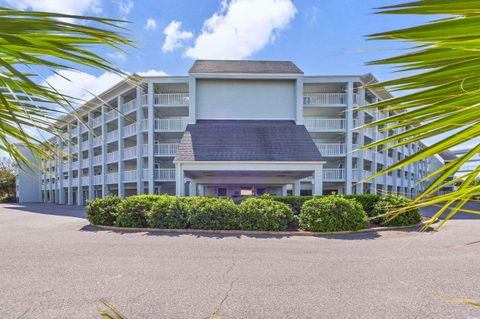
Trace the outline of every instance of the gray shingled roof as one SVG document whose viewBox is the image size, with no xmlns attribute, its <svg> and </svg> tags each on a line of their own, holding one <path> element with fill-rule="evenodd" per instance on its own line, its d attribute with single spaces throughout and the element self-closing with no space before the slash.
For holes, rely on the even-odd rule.
<svg viewBox="0 0 480 319">
<path fill-rule="evenodd" d="M 253 74 L 256 73 L 279 74 L 303 74 L 303 71 L 296 66 L 292 61 L 263 61 L 241 60 L 196 60 L 190 69 L 188 73 L 249 73 Z"/>
<path fill-rule="evenodd" d="M 293 121 L 271 120 L 198 120 L 196 124 L 188 125 L 179 146 L 175 160 L 180 162 L 185 161 L 288 161 L 305 162 L 324 161 L 311 137 L 303 125 L 296 125 Z"/>
<path fill-rule="evenodd" d="M 456 159 L 458 157 L 452 151 L 448 150 L 444 151 L 439 153 L 439 154 L 442 159 L 446 161 L 452 161 Z"/>
</svg>

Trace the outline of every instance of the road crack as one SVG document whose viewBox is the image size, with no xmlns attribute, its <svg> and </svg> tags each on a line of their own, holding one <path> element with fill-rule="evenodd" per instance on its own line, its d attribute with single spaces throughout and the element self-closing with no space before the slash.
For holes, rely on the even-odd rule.
<svg viewBox="0 0 480 319">
<path fill-rule="evenodd" d="M 234 278 L 230 280 L 228 289 L 225 293 L 220 302 L 214 309 L 214 310 L 207 318 L 212 319 L 216 318 L 214 319 L 220 318 L 218 314 L 219 314 L 223 306 L 223 305 L 230 296 L 230 294 L 233 289 L 235 283 L 237 279 L 235 278 Z M 231 271 L 235 268 L 236 264 L 235 255 L 235 251 L 232 257 L 232 262 L 228 268 L 224 273 L 222 276 L 222 278 L 224 281 Z"/>
</svg>

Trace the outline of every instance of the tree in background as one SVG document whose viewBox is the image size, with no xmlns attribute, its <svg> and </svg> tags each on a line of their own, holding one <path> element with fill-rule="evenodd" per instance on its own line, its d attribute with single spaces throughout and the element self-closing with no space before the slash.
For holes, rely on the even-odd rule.
<svg viewBox="0 0 480 319">
<path fill-rule="evenodd" d="M 28 161 L 17 148 L 15 143 L 24 143 L 32 153 L 45 158 L 48 150 L 54 150 L 54 146 L 46 144 L 32 136 L 32 128 L 41 133 L 59 134 L 51 125 L 60 115 L 73 111 L 78 101 L 63 94 L 47 84 L 42 85 L 44 72 L 59 74 L 58 70 L 76 70 L 79 66 L 105 70 L 119 74 L 123 74 L 108 61 L 93 52 L 93 48 L 106 46 L 121 50 L 121 46 L 131 46 L 132 44 L 121 32 L 126 30 L 119 25 L 125 21 L 120 20 L 42 12 L 12 10 L 4 7 L 0 7 L 0 149 L 10 155 L 19 163 Z"/>
<path fill-rule="evenodd" d="M 373 85 L 386 87 L 392 91 L 403 92 L 407 94 L 363 108 L 376 108 L 381 112 L 394 114 L 366 126 L 377 126 L 380 131 L 386 131 L 396 128 L 401 128 L 400 132 L 373 143 L 369 147 L 384 145 L 388 149 L 429 138 L 437 137 L 437 142 L 400 161 L 380 172 L 371 178 L 426 158 L 467 142 L 473 142 L 480 134 L 480 0 L 422 0 L 380 8 L 378 14 L 418 14 L 422 15 L 441 14 L 442 18 L 420 26 L 370 35 L 370 39 L 379 40 L 397 40 L 410 42 L 415 44 L 412 50 L 405 54 L 370 63 L 377 65 L 394 65 L 398 71 L 409 71 L 406 76 Z M 480 171 L 480 167 L 446 182 L 461 166 L 480 151 L 480 144 L 474 143 L 472 150 L 430 174 L 427 178 L 435 177 L 434 182 L 421 193 L 412 204 L 420 207 L 438 204 L 443 207 L 434 217 L 438 218 L 451 207 L 440 227 L 458 211 L 474 213 L 478 212 L 462 208 L 464 204 L 478 196 L 480 192 L 480 186 L 475 180 Z M 444 186 L 459 183 L 458 189 L 451 193 L 437 196 L 438 191 Z"/>
<path fill-rule="evenodd" d="M 0 158 L 0 202 L 11 201 L 15 200 L 16 190 L 16 185 L 15 162 L 9 158 Z"/>
</svg>

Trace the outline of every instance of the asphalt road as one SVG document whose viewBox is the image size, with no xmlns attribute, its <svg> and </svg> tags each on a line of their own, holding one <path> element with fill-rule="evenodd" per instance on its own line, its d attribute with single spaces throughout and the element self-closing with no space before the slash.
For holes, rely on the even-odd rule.
<svg viewBox="0 0 480 319">
<path fill-rule="evenodd" d="M 95 311 L 100 299 L 104 298 L 119 308 L 129 318 L 207 318 L 212 315 L 228 318 L 480 318 L 480 309 L 464 304 L 453 298 L 466 298 L 480 301 L 480 220 L 458 218 L 449 222 L 438 234 L 403 231 L 323 237 L 253 237 L 132 233 L 117 233 L 97 230 L 87 225 L 82 212 L 59 206 L 37 205 L 23 206 L 2 204 L 0 208 L 0 318 L 100 318 Z"/>
</svg>

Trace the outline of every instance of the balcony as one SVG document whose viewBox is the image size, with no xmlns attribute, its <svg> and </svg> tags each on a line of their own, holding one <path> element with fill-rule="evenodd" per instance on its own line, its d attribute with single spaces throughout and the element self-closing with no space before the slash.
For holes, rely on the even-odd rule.
<svg viewBox="0 0 480 319">
<path fill-rule="evenodd" d="M 127 170 L 129 171 L 124 171 L 124 181 L 127 182 L 135 182 L 137 179 L 137 170 Z"/>
<path fill-rule="evenodd" d="M 345 179 L 345 170 L 342 168 L 324 168 L 323 171 L 323 181 L 331 182 L 340 181 L 344 181 Z"/>
<path fill-rule="evenodd" d="M 118 111 L 115 109 L 112 110 L 106 113 L 106 121 L 108 122 L 114 120 L 118 118 Z"/>
<path fill-rule="evenodd" d="M 82 185 L 89 185 L 89 176 L 83 176 L 82 179 Z"/>
<path fill-rule="evenodd" d="M 176 153 L 178 149 L 179 143 L 160 143 L 154 145 L 154 155 L 157 156 L 175 156 Z"/>
<path fill-rule="evenodd" d="M 77 176 L 76 178 L 72 178 L 72 186 L 78 186 L 78 185 L 79 180 Z"/>
<path fill-rule="evenodd" d="M 164 93 L 160 94 L 154 94 L 153 97 L 153 104 L 156 106 L 188 106 L 189 104 L 189 93 Z M 148 103 L 148 95 L 144 93 L 143 98 L 143 105 L 147 105 Z"/>
<path fill-rule="evenodd" d="M 345 131 L 345 119 L 336 119 L 320 118 L 316 118 L 310 117 L 308 118 L 304 118 L 304 124 L 307 129 L 312 132 L 318 132 L 339 131 Z"/>
<path fill-rule="evenodd" d="M 94 156 L 93 159 L 93 165 L 96 166 L 101 165 L 102 163 L 102 155 L 96 155 L 98 156 Z"/>
<path fill-rule="evenodd" d="M 132 146 L 134 147 L 125 148 L 123 151 L 123 159 L 125 160 L 137 158 L 137 146 Z"/>
<path fill-rule="evenodd" d="M 92 119 L 91 124 L 92 127 L 95 127 L 101 125 L 102 121 L 102 117 L 100 116 L 97 117 Z"/>
<path fill-rule="evenodd" d="M 168 169 L 155 169 L 154 172 L 154 179 L 157 181 L 175 181 L 175 169 L 171 169 L 167 168 Z"/>
<path fill-rule="evenodd" d="M 103 140 L 101 136 L 96 136 L 98 137 L 94 137 L 93 140 L 93 147 L 99 146 L 101 145 Z"/>
<path fill-rule="evenodd" d="M 89 166 L 89 162 L 88 158 L 84 158 L 83 160 L 82 158 L 82 166 L 80 167 L 84 168 L 88 168 Z"/>
<path fill-rule="evenodd" d="M 322 156 L 327 157 L 341 156 L 345 156 L 346 152 L 346 148 L 344 143 L 316 143 L 316 145 L 320 152 Z"/>
<path fill-rule="evenodd" d="M 136 98 L 135 98 L 131 100 L 125 103 L 124 102 L 123 109 L 123 113 L 126 114 L 127 114 L 136 110 L 137 108 L 136 102 Z"/>
<path fill-rule="evenodd" d="M 88 139 L 87 141 L 83 141 L 81 144 L 81 149 L 84 150 L 88 149 L 89 145 Z"/>
<path fill-rule="evenodd" d="M 118 161 L 118 151 L 114 151 L 114 152 L 107 153 L 107 162 L 109 163 Z"/>
<path fill-rule="evenodd" d="M 112 142 L 118 140 L 118 130 L 113 130 L 115 131 L 108 132 L 107 135 L 107 142 Z"/>
<path fill-rule="evenodd" d="M 102 175 L 97 175 L 93 176 L 93 184 L 96 185 L 102 184 Z"/>
<path fill-rule="evenodd" d="M 71 163 L 72 167 L 72 170 L 77 170 L 79 166 L 78 164 L 80 163 L 77 161 Z"/>
<path fill-rule="evenodd" d="M 130 124 L 124 127 L 124 137 L 132 136 L 137 134 L 137 124 L 135 123 L 131 124 Z"/>
<path fill-rule="evenodd" d="M 106 176 L 106 180 L 107 184 L 113 184 L 118 183 L 118 172 L 114 172 L 112 173 L 108 173 Z"/>
<path fill-rule="evenodd" d="M 188 124 L 188 120 L 187 116 L 182 118 L 170 119 L 155 119 L 154 122 L 154 130 L 158 132 L 181 132 L 185 131 L 186 127 Z"/>
<path fill-rule="evenodd" d="M 303 105 L 308 107 L 331 106 L 347 106 L 347 93 L 310 93 L 308 94 L 304 94 L 303 99 Z"/>
</svg>

